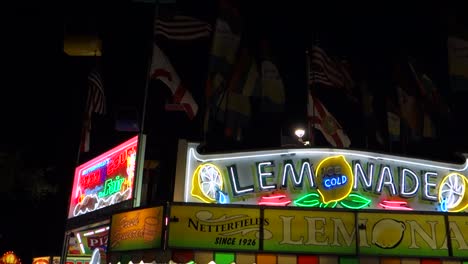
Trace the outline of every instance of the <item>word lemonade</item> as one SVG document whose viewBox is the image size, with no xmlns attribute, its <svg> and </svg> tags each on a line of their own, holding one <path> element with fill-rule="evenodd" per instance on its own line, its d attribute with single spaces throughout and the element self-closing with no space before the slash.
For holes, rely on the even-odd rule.
<svg viewBox="0 0 468 264">
<path fill-rule="evenodd" d="M 207 155 L 198 154 L 195 147 L 188 147 L 188 166 L 185 181 L 187 186 L 185 201 L 192 202 L 273 205 L 291 206 L 359 209 L 364 208 L 395 210 L 414 210 L 460 212 L 468 207 L 466 163 L 461 165 L 435 162 L 355 151 L 317 150 L 270 151 Z"/>
</svg>

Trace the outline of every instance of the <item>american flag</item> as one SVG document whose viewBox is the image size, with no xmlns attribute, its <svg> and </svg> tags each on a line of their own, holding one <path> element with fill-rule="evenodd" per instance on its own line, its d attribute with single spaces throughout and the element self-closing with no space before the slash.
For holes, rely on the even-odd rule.
<svg viewBox="0 0 468 264">
<path fill-rule="evenodd" d="M 331 58 L 326 54 L 324 50 L 317 46 L 313 46 L 310 53 L 309 78 L 309 84 L 313 84 L 318 83 L 333 87 L 345 89 L 349 93 L 354 84 L 349 72 L 345 67 L 344 63 L 336 61 Z"/>
<path fill-rule="evenodd" d="M 210 36 L 212 31 L 212 27 L 209 23 L 199 20 L 199 19 L 187 16 L 175 16 L 169 19 L 157 19 L 154 24 L 154 35 L 161 35 L 171 40 L 193 40 Z"/>
<path fill-rule="evenodd" d="M 91 125 L 92 114 L 95 113 L 102 115 L 106 113 L 106 101 L 105 97 L 103 84 L 101 76 L 99 72 L 95 68 L 88 74 L 88 94 L 84 116 L 82 131 L 82 135 L 80 147 L 80 152 L 88 152 L 89 150 L 90 139 Z"/>
</svg>

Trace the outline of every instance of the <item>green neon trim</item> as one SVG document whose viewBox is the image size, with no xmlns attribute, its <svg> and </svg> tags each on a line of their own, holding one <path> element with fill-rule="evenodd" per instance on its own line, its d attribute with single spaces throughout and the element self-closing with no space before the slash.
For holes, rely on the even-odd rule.
<svg viewBox="0 0 468 264">
<path fill-rule="evenodd" d="M 337 202 L 335 201 L 327 203 L 320 203 L 319 207 L 322 208 L 335 208 L 337 204 Z"/>
<path fill-rule="evenodd" d="M 103 187 L 103 190 L 98 193 L 98 197 L 101 198 L 109 196 L 120 191 L 123 183 L 125 179 L 120 177 L 121 176 L 116 176 L 115 178 L 111 178 L 106 180 Z"/>
<path fill-rule="evenodd" d="M 352 193 L 353 194 L 350 194 L 344 199 L 340 201 L 340 205 L 345 208 L 350 209 L 359 209 L 363 208 L 367 206 L 371 203 L 371 200 L 361 195 Z"/>
<path fill-rule="evenodd" d="M 315 193 L 310 193 L 301 197 L 293 202 L 296 206 L 303 207 L 316 207 L 320 205 L 321 203 L 319 194 Z"/>
</svg>

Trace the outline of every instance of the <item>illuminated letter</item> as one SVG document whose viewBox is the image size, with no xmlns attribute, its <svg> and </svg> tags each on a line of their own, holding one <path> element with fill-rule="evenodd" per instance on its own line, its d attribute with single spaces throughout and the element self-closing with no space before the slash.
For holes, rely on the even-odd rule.
<svg viewBox="0 0 468 264">
<path fill-rule="evenodd" d="M 229 176 L 230 174 L 231 185 L 234 197 L 235 196 L 242 195 L 248 193 L 250 193 L 254 191 L 253 185 L 248 186 L 244 187 L 240 187 L 236 165 L 232 165 L 227 167 L 228 171 Z"/>
<path fill-rule="evenodd" d="M 391 170 L 389 166 L 381 165 L 380 171 L 379 174 L 378 184 L 375 191 L 377 194 L 381 194 L 383 186 L 385 186 L 389 187 L 390 191 L 390 192 L 392 196 L 397 195 L 397 193 L 393 180 L 393 176 Z"/>
<path fill-rule="evenodd" d="M 281 186 L 282 188 L 286 188 L 288 183 L 287 182 L 287 175 L 292 176 L 293 184 L 294 184 L 294 188 L 302 188 L 303 185 L 304 175 L 306 172 L 309 180 L 310 188 L 313 188 L 315 184 L 314 183 L 314 176 L 309 162 L 306 158 L 300 162 L 302 163 L 299 178 L 297 178 L 297 173 L 294 166 L 292 161 L 290 160 L 285 160 L 283 169 Z"/>
<path fill-rule="evenodd" d="M 266 172 L 262 169 L 265 167 L 274 167 L 274 166 L 273 162 L 269 161 L 265 161 L 267 162 L 259 162 L 257 165 L 257 169 L 259 184 L 261 190 L 277 189 L 276 188 L 276 184 L 267 185 L 267 179 L 265 178 L 271 178 L 273 177 L 273 173 L 271 172 Z"/>
<path fill-rule="evenodd" d="M 468 246 L 462 232 L 456 222 L 449 221 L 450 236 L 452 240 L 453 241 L 457 241 L 458 246 L 457 250 L 467 250 Z M 447 236 L 445 236 L 445 239 L 443 244 L 441 248 L 447 248 Z M 452 243 L 452 248 L 455 249 L 454 246 L 455 243 Z M 464 223 L 467 224 L 466 220 Z"/>
<path fill-rule="evenodd" d="M 359 161 L 353 161 L 354 173 L 354 175 L 355 179 L 358 179 L 362 186 L 365 191 L 371 191 L 374 171 L 374 164 L 372 163 L 368 163 L 367 166 L 367 176 L 362 167 L 362 166 Z M 354 190 L 358 190 L 358 180 L 355 180 L 354 183 Z"/>
<path fill-rule="evenodd" d="M 308 224 L 308 241 L 304 244 L 311 245 L 328 245 L 328 240 L 327 236 L 323 241 L 317 241 L 317 233 L 320 233 L 321 235 L 325 235 L 325 229 L 326 219 L 324 218 L 320 218 L 304 217 Z M 317 228 L 317 222 L 321 222 L 322 224 L 320 228 Z"/>
<path fill-rule="evenodd" d="M 292 223 L 291 223 L 294 218 L 294 216 L 280 216 L 281 220 L 282 218 L 283 226 L 283 240 L 278 243 L 281 244 L 289 244 L 298 245 L 302 244 L 303 239 L 302 235 L 297 241 L 293 241 L 291 238 L 292 230 Z"/>
<path fill-rule="evenodd" d="M 352 225 L 350 229 L 353 231 L 350 233 L 348 233 L 342 219 L 336 218 L 331 218 L 331 219 L 334 223 L 334 236 L 333 243 L 330 245 L 338 246 L 342 246 L 342 245 L 338 243 L 338 234 L 341 234 L 341 236 L 346 244 L 346 246 L 351 246 L 351 243 L 354 241 L 355 231 L 354 225 Z"/>
<path fill-rule="evenodd" d="M 436 249 L 437 245 L 436 240 L 436 232 L 435 227 L 438 222 L 430 221 L 425 222 L 430 225 L 431 232 L 431 236 L 427 233 L 425 231 L 418 223 L 417 221 L 405 221 L 409 224 L 411 232 L 411 243 L 408 248 L 415 249 L 420 248 L 416 243 L 416 233 L 420 235 L 420 236 L 432 249 Z"/>
<path fill-rule="evenodd" d="M 423 188 L 422 199 L 432 201 L 438 201 L 438 198 L 436 194 L 432 194 L 431 191 L 432 189 L 433 191 L 436 187 L 436 183 L 429 181 L 432 179 L 433 179 L 437 178 L 438 174 L 435 172 L 424 172 L 423 175 Z"/>
<path fill-rule="evenodd" d="M 325 179 L 324 182 L 324 186 L 327 188 L 331 188 L 330 181 L 330 179 Z"/>
<path fill-rule="evenodd" d="M 366 228 L 368 219 L 359 219 L 359 225 L 357 226 L 359 234 L 359 246 L 362 247 L 370 247 L 368 243 L 367 238 Z"/>
<path fill-rule="evenodd" d="M 413 197 L 416 195 L 419 188 L 419 177 L 412 171 L 408 169 L 404 168 L 402 168 L 400 172 L 400 196 L 403 197 Z M 412 186 L 410 186 L 410 190 L 406 190 L 406 189 L 410 182 L 412 183 Z M 411 177 L 408 178 L 407 175 Z"/>
</svg>

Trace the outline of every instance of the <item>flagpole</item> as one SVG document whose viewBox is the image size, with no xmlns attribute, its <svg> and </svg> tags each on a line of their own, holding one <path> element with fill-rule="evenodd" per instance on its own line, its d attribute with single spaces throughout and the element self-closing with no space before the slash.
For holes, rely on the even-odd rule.
<svg viewBox="0 0 468 264">
<path fill-rule="evenodd" d="M 142 112 L 140 128 L 140 134 L 144 134 L 145 125 L 147 110 L 147 105 L 149 89 L 149 85 L 151 77 L 150 75 L 151 73 L 151 68 L 153 56 L 153 48 L 155 44 L 154 32 L 154 28 L 152 28 L 151 39 L 152 40 L 148 42 L 148 53 L 146 65 L 147 69 L 146 70 L 146 75 L 144 87 L 144 93 L 142 107 Z M 153 17 L 153 26 L 159 14 L 159 0 L 155 0 L 155 5 Z"/>
<path fill-rule="evenodd" d="M 207 144 L 207 132 L 209 129 L 210 118 L 210 114 L 212 102 L 212 90 L 210 77 L 211 59 L 211 53 L 214 45 L 216 30 L 217 28 L 218 18 L 220 11 L 220 1 L 215 1 L 217 2 L 215 10 L 216 10 L 213 32 L 211 36 L 211 42 L 208 49 L 208 60 L 205 88 L 205 103 L 206 107 L 205 112 L 202 128 L 203 138 L 203 143 L 205 148 Z M 214 118 L 216 118 L 217 114 L 216 112 Z M 210 84 L 209 90 L 208 89 L 208 84 Z"/>
</svg>

